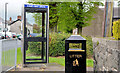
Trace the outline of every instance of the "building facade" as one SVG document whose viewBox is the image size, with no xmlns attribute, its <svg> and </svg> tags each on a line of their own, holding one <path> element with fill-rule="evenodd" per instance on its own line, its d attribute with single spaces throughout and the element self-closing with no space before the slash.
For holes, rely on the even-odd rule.
<svg viewBox="0 0 120 73">
<path fill-rule="evenodd" d="M 4 24 L 5 24 L 3 19 L 0 17 L 0 32 L 3 32 L 4 28 Z"/>
</svg>

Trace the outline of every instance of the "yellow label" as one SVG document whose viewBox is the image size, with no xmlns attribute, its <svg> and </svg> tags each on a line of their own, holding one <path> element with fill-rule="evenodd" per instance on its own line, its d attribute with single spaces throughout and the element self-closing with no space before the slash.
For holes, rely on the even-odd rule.
<svg viewBox="0 0 120 73">
<path fill-rule="evenodd" d="M 73 54 L 68 56 L 71 58 L 81 58 L 83 56 L 81 55 L 75 55 Z"/>
<path fill-rule="evenodd" d="M 79 66 L 79 63 L 77 59 L 73 61 L 73 66 Z"/>
</svg>

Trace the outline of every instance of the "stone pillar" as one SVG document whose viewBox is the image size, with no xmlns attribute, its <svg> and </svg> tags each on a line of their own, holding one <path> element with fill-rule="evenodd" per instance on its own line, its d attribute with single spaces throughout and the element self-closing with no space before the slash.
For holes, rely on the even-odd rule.
<svg viewBox="0 0 120 73">
<path fill-rule="evenodd" d="M 120 41 L 116 40 L 112 40 L 100 38 L 93 38 L 92 41 L 93 41 L 93 45 L 94 59 L 94 71 L 103 71 L 103 73 L 106 71 L 113 71 L 111 72 L 116 71 L 118 72 L 119 71 L 120 73 Z"/>
</svg>

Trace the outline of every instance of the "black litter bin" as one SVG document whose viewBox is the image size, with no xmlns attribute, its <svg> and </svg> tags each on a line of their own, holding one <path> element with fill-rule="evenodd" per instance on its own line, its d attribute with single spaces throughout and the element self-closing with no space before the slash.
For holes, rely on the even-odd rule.
<svg viewBox="0 0 120 73">
<path fill-rule="evenodd" d="M 77 72 L 82 73 L 86 73 L 86 39 L 85 39 L 79 35 L 72 35 L 67 39 L 65 41 L 65 73 L 73 73 Z M 69 47 L 70 42 L 71 44 L 76 43 L 78 43 L 76 44 L 81 43 L 81 45 L 82 43 L 81 48 L 72 49 L 70 48 Z"/>
</svg>

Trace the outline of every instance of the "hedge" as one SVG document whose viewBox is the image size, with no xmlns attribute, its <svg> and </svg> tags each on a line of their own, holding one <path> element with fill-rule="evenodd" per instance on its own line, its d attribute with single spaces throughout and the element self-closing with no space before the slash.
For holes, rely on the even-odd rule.
<svg viewBox="0 0 120 73">
<path fill-rule="evenodd" d="M 27 53 L 35 55 L 41 55 L 42 51 L 41 53 L 42 46 L 41 48 L 42 43 L 40 42 L 28 42 L 28 49 Z"/>
<path fill-rule="evenodd" d="M 62 33 L 51 33 L 49 36 L 49 56 L 64 56 L 65 54 L 65 39 L 66 39 L 72 34 Z M 40 55 L 41 53 L 41 45 L 40 47 L 41 43 L 35 42 L 30 42 L 29 45 L 29 53 L 36 55 Z M 86 45 L 87 49 L 87 58 L 91 58 L 93 54 L 93 47 L 92 38 L 90 37 L 83 37 L 87 40 L 86 44 L 87 43 Z M 74 44 L 70 45 L 71 48 L 75 47 L 73 48 L 78 48 L 82 46 L 79 44 Z"/>
<path fill-rule="evenodd" d="M 113 22 L 113 28 L 112 26 L 113 30 L 113 36 L 116 40 L 120 39 L 120 20 L 116 21 Z"/>
<path fill-rule="evenodd" d="M 63 33 L 55 33 L 53 34 L 54 33 L 50 34 L 49 39 L 50 39 L 49 42 L 49 55 L 52 56 L 64 56 L 65 54 L 65 39 L 67 39 L 70 35 L 71 34 Z"/>
<path fill-rule="evenodd" d="M 87 52 L 86 52 L 87 54 L 87 58 L 92 58 L 93 56 L 93 45 L 92 38 L 87 36 L 87 37 L 82 36 L 86 39 L 86 48 Z"/>
</svg>

